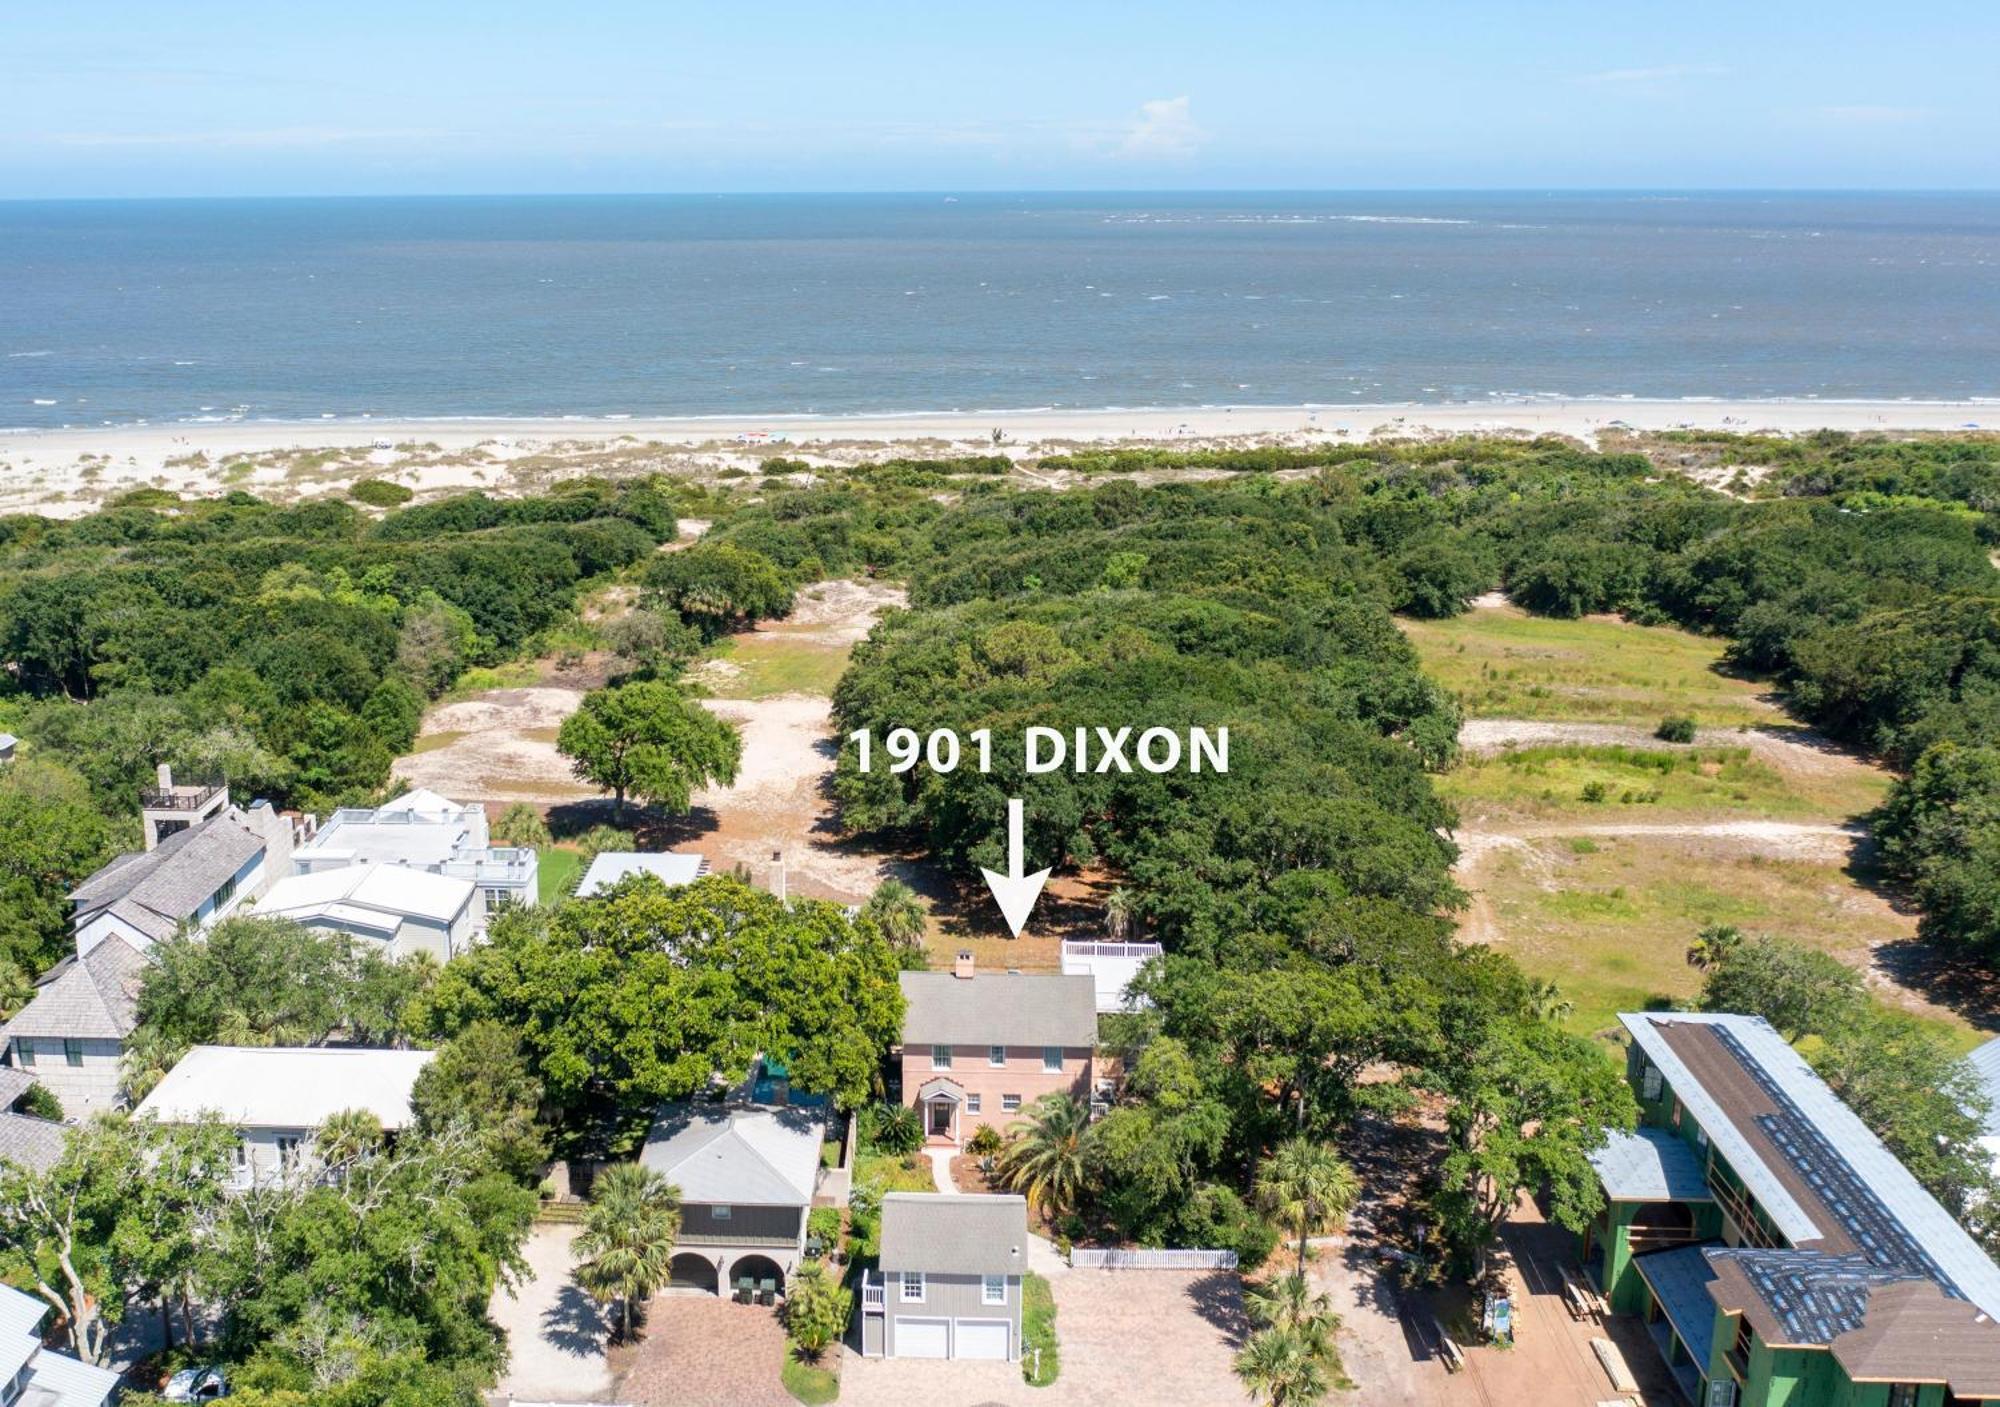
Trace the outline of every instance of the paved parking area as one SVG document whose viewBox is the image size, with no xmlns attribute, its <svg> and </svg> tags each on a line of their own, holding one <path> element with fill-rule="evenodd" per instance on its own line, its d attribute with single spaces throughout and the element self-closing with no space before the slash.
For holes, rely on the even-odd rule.
<svg viewBox="0 0 2000 1407">
<path fill-rule="evenodd" d="M 606 1356 L 606 1325 L 597 1304 L 571 1280 L 571 1243 L 578 1228 L 568 1225 L 539 1225 L 532 1230 L 523 1250 L 531 1277 L 512 1293 L 498 1287 L 488 1308 L 491 1316 L 507 1333 L 511 1360 L 499 1383 L 499 1393 L 528 1401 L 589 1401 L 607 1399 L 613 1378 Z"/>
<path fill-rule="evenodd" d="M 1022 1380 L 1018 1365 L 985 1362 L 867 1359 L 848 1351 L 841 1368 L 843 1407 L 907 1407 L 914 1401 L 938 1407 L 1155 1407 L 1164 1404 L 1235 1407 L 1248 1401 L 1231 1366 L 1245 1324 L 1237 1278 L 1231 1273 L 1139 1270 L 1072 1270 L 1051 1282 L 1058 1306 L 1057 1325 L 1063 1364 L 1059 1381 L 1045 1389 L 1031 1389 Z"/>
<path fill-rule="evenodd" d="M 642 1338 L 633 1348 L 618 1350 L 617 1400 L 638 1407 L 798 1407 L 781 1383 L 786 1338 L 771 1308 L 738 1304 L 706 1295 L 668 1294 L 655 1296 L 648 1304 Z"/>
</svg>

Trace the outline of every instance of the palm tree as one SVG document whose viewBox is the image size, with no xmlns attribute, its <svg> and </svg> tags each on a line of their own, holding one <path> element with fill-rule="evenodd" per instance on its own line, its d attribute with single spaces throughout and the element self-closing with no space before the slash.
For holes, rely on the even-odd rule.
<svg viewBox="0 0 2000 1407">
<path fill-rule="evenodd" d="M 1107 936 L 1111 942 L 1127 942 L 1133 930 L 1136 904 L 1131 891 L 1123 886 L 1118 886 L 1107 896 L 1105 908 L 1105 920 Z"/>
<path fill-rule="evenodd" d="M 1334 1385 L 1334 1364 L 1330 1364 L 1331 1345 L 1314 1342 L 1309 1336 L 1292 1329 L 1268 1328 L 1252 1336 L 1235 1360 L 1235 1370 L 1254 1398 L 1278 1407 L 1300 1407 L 1323 1400 Z"/>
<path fill-rule="evenodd" d="M 927 911 L 915 891 L 901 881 L 890 879 L 880 883 L 863 907 L 862 913 L 874 920 L 891 946 L 900 951 L 915 952 L 921 949 L 927 926 Z"/>
<path fill-rule="evenodd" d="M 163 1036 L 155 1027 L 141 1025 L 128 1037 L 120 1059 L 120 1090 L 134 1108 L 144 1099 L 186 1053 L 186 1047 Z"/>
<path fill-rule="evenodd" d="M 365 1109 L 351 1109 L 331 1114 L 319 1129 L 315 1141 L 318 1156 L 323 1165 L 337 1168 L 360 1159 L 381 1146 L 384 1134 L 380 1118 Z"/>
<path fill-rule="evenodd" d="M 1571 1015 L 1574 1009 L 1573 1002 L 1563 996 L 1559 987 L 1553 980 L 1539 979 L 1530 981 L 1528 988 L 1528 1009 L 1535 1019 L 1546 1022 L 1559 1022 Z"/>
<path fill-rule="evenodd" d="M 577 1282 L 601 1304 L 616 1298 L 621 1301 L 621 1339 L 631 1340 L 633 1306 L 668 1280 L 679 1227 L 680 1190 L 660 1174 L 635 1163 L 620 1163 L 605 1169 L 594 1182 L 586 1223 L 572 1245 Z"/>
<path fill-rule="evenodd" d="M 1686 951 L 1686 962 L 1698 970 L 1706 971 L 1721 965 L 1744 941 L 1741 931 L 1730 925 L 1710 925 L 1700 930 L 1696 938 Z"/>
<path fill-rule="evenodd" d="M 1085 1140 L 1088 1128 L 1088 1108 L 1072 1096 L 1060 1093 L 1044 1095 L 1029 1106 L 1024 1119 L 1011 1131 L 1008 1145 L 1000 1154 L 995 1168 L 1002 1184 L 1024 1195 L 1030 1204 L 1051 1221 L 1075 1207 L 1085 1180 Z"/>
<path fill-rule="evenodd" d="M 1299 1136 L 1280 1144 L 1258 1167 L 1254 1190 L 1259 1205 L 1298 1240 L 1298 1272 L 1304 1274 L 1308 1237 L 1342 1222 L 1359 1197 L 1359 1177 L 1331 1146 Z"/>
<path fill-rule="evenodd" d="M 1250 1317 L 1262 1327 L 1293 1330 L 1308 1335 L 1329 1336 L 1339 1323 L 1327 1294 L 1314 1294 L 1304 1274 L 1291 1273 L 1252 1287 L 1245 1294 L 1245 1305 Z"/>
</svg>

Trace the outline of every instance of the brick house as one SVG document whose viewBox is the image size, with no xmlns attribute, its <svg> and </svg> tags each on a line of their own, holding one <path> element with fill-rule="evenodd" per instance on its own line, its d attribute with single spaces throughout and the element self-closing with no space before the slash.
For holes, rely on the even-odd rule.
<svg viewBox="0 0 2000 1407">
<path fill-rule="evenodd" d="M 1089 975 L 977 973 L 972 954 L 961 952 L 951 972 L 906 972 L 900 975 L 906 1010 L 899 1056 L 903 1100 L 920 1111 L 928 1144 L 959 1147 L 984 1124 L 1003 1131 L 1038 1097 L 1061 1092 L 1088 1101 L 1096 1081 L 1096 985 Z"/>
</svg>

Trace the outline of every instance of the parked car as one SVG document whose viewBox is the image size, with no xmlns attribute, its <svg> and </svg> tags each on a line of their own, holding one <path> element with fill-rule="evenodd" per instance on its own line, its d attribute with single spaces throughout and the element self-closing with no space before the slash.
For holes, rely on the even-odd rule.
<svg viewBox="0 0 2000 1407">
<path fill-rule="evenodd" d="M 186 1368 L 175 1372 L 162 1392 L 163 1400 L 169 1402 L 208 1402 L 229 1396 L 230 1389 L 222 1368 L 210 1366 Z"/>
</svg>

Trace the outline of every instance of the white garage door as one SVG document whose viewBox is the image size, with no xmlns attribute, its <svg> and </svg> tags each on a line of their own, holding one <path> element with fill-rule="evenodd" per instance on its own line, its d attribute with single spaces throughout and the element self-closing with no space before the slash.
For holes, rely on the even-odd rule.
<svg viewBox="0 0 2000 1407">
<path fill-rule="evenodd" d="M 1004 1321 L 976 1321 L 960 1319 L 955 1323 L 955 1356 L 959 1358 L 1005 1360 L 1008 1356 L 1009 1325 Z"/>
<path fill-rule="evenodd" d="M 914 1358 L 944 1358 L 948 1356 L 948 1322 L 942 1319 L 915 1319 L 901 1318 L 896 1323 L 894 1346 L 895 1356 Z"/>
</svg>

